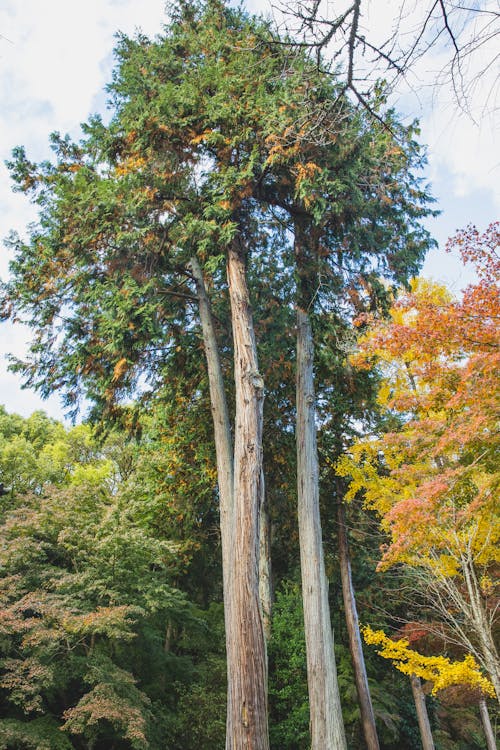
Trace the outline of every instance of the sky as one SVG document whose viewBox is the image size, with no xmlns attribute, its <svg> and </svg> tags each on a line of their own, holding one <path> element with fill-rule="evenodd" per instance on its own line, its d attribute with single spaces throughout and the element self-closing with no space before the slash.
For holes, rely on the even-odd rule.
<svg viewBox="0 0 500 750">
<path fill-rule="evenodd" d="M 29 158 L 36 161 L 50 157 L 47 135 L 56 130 L 79 138 L 81 124 L 93 113 L 106 111 L 105 85 L 110 80 L 113 64 L 114 36 L 118 30 L 130 35 L 140 30 L 151 37 L 160 32 L 166 19 L 163 0 L 53 0 L 1 0 L 0 16 L 0 241 L 13 229 L 22 235 L 28 222 L 35 220 L 36 215 L 24 196 L 12 192 L 4 160 L 9 159 L 14 146 L 24 144 Z M 445 240 L 458 229 L 472 223 L 483 229 L 499 215 L 500 200 L 499 156 L 494 137 L 495 125 L 492 102 L 487 96 L 489 81 L 486 76 L 470 100 L 471 117 L 457 111 L 450 87 L 441 87 L 437 93 L 432 86 L 442 61 L 438 51 L 414 72 L 410 87 L 400 89 L 395 100 L 396 107 L 406 119 L 420 118 L 422 132 L 420 141 L 428 146 L 428 164 L 425 175 L 442 214 L 427 225 L 439 244 L 439 248 L 428 255 L 422 274 L 446 283 L 457 293 L 472 278 L 470 272 L 444 252 Z M 44 402 L 33 391 L 21 390 L 20 379 L 7 371 L 6 355 L 10 352 L 21 357 L 31 332 L 23 327 L 0 322 L 0 401 L 8 410 L 28 416 L 33 410 L 42 408 L 55 418 L 63 418 L 63 413 L 57 394 Z M 391 1 L 366 0 L 363 22 L 371 32 L 385 32 L 392 22 Z M 276 14 L 265 0 L 248 0 L 246 7 L 252 11 Z M 5 278 L 8 272 L 9 253 L 0 245 L 0 277 Z M 334 6 L 333 0 L 325 0 L 326 11 Z"/>
</svg>

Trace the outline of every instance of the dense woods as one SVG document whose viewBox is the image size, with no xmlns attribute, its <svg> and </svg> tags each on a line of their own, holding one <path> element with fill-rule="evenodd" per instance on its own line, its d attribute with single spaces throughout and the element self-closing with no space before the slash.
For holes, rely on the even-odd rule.
<svg viewBox="0 0 500 750">
<path fill-rule="evenodd" d="M 38 412 L 27 418 L 0 411 L 0 650 L 0 749 L 282 750 L 456 748 L 467 750 L 495 747 L 490 714 L 500 693 L 495 576 L 498 560 L 497 469 L 498 224 L 482 235 L 472 227 L 451 240 L 477 268 L 478 280 L 457 301 L 443 288 L 415 278 L 432 240 L 421 221 L 433 213 L 431 196 L 420 175 L 425 160 L 416 125 L 404 127 L 380 99 L 360 109 L 307 52 L 272 33 L 268 23 L 217 1 L 180 3 L 157 39 L 120 37 L 110 95 L 110 121 L 94 116 L 84 126 L 80 143 L 53 133 L 54 161 L 37 164 L 18 146 L 9 165 L 15 186 L 39 207 L 27 240 L 11 234 L 11 276 L 1 286 L 1 316 L 30 325 L 33 338 L 28 357 L 11 367 L 44 395 L 60 390 L 70 416 L 88 408 L 86 423 L 69 428 Z"/>
</svg>

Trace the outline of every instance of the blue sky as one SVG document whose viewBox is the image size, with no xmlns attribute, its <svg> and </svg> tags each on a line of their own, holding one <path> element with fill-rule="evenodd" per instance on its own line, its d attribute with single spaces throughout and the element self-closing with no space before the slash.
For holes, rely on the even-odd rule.
<svg viewBox="0 0 500 750">
<path fill-rule="evenodd" d="M 7 172 L 3 164 L 15 145 L 24 144 L 29 156 L 36 160 L 49 157 L 48 134 L 55 129 L 78 138 L 80 122 L 85 121 L 92 112 L 103 111 L 105 104 L 104 86 L 110 77 L 113 61 L 114 34 L 119 29 L 131 35 L 138 27 L 148 35 L 158 34 L 165 19 L 163 0 L 49 0 L 3 0 L 0 11 L 0 93 L 2 104 L 0 116 L 0 235 L 3 239 L 11 229 L 22 231 L 35 216 L 23 197 L 11 192 Z M 419 117 L 422 127 L 422 142 L 428 144 L 429 161 L 426 176 L 443 214 L 428 225 L 441 247 L 429 255 L 422 273 L 445 282 L 457 293 L 472 277 L 456 259 L 446 255 L 443 249 L 447 237 L 471 222 L 482 228 L 498 217 L 500 201 L 499 156 L 494 137 L 495 123 L 490 100 L 488 110 L 483 107 L 489 82 L 486 77 L 470 102 L 475 122 L 455 109 L 451 91 L 445 87 L 436 93 L 432 86 L 443 52 L 435 52 L 414 74 L 411 89 L 401 90 L 395 106 L 408 118 Z M 35 393 L 21 390 L 19 380 L 7 371 L 5 356 L 8 352 L 22 353 L 30 334 L 26 329 L 0 323 L 0 401 L 8 410 L 27 415 L 37 408 L 43 408 L 54 417 L 62 417 L 57 395 L 43 403 Z M 366 0 L 367 11 L 376 10 L 376 14 L 363 20 L 371 29 L 386 29 L 392 22 L 391 2 L 376 3 Z M 0 251 L 0 276 L 5 277 L 8 265 L 8 253 L 3 247 Z M 253 0 L 248 9 L 268 12 L 267 0 Z"/>
</svg>

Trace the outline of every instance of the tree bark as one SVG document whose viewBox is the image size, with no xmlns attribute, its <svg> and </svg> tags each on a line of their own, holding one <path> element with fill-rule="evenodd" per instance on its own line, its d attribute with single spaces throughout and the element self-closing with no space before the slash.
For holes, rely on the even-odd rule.
<svg viewBox="0 0 500 750">
<path fill-rule="evenodd" d="M 429 721 L 425 699 L 425 695 L 422 689 L 420 678 L 415 675 L 411 675 L 410 678 L 413 696 L 415 704 L 423 750 L 435 750 L 434 744 Z"/>
<path fill-rule="evenodd" d="M 234 475 L 233 448 L 229 416 L 214 322 L 201 268 L 195 257 L 190 260 L 190 265 L 196 285 L 208 374 L 212 414 L 213 418 L 219 490 L 224 601 L 226 633 L 230 639 L 234 628 L 234 620 L 230 614 L 231 604 L 230 586 L 232 566 L 231 552 L 234 540 L 233 533 Z M 262 496 L 261 500 L 260 521 L 261 528 L 259 547 L 259 594 L 262 611 L 264 633 L 267 641 L 270 635 L 271 594 L 269 531 L 268 514 L 266 505 Z M 228 680 L 228 717 L 232 715 L 232 681 Z M 264 481 L 262 473 L 260 493 L 264 494 Z M 264 683 L 267 687 L 267 658 Z M 233 732 L 232 728 L 228 733 L 228 738 Z M 255 367 L 258 360 L 254 355 Z M 247 309 L 251 316 L 249 305 Z"/>
<path fill-rule="evenodd" d="M 229 568 L 229 552 L 231 544 L 231 524 L 233 500 L 234 471 L 233 462 L 233 447 L 229 415 L 218 346 L 212 312 L 206 289 L 202 270 L 196 257 L 192 257 L 189 264 L 195 281 L 198 301 L 204 348 L 207 365 L 211 407 L 214 429 L 214 435 L 219 493 L 219 504 L 221 536 L 223 576 L 227 576 Z M 224 584 L 224 592 L 228 588 Z"/>
<path fill-rule="evenodd" d="M 497 745 L 490 719 L 486 701 L 485 698 L 481 698 L 479 702 L 479 709 L 481 721 L 486 741 L 487 750 L 497 750 Z"/>
<path fill-rule="evenodd" d="M 328 597 L 328 587 L 324 563 L 319 504 L 319 476 L 316 438 L 312 332 L 309 317 L 300 307 L 297 311 L 297 379 L 296 383 L 297 413 L 296 433 L 297 455 L 299 536 L 307 663 L 308 686 L 310 709 L 311 750 L 346 750 L 346 743 L 337 680 Z"/>
<path fill-rule="evenodd" d="M 352 580 L 348 540 L 345 518 L 345 510 L 340 492 L 338 498 L 338 547 L 343 597 L 350 649 L 361 716 L 362 727 L 367 750 L 379 750 L 379 744 L 366 671 L 359 625 L 354 589 Z"/>
<path fill-rule="evenodd" d="M 262 610 L 263 625 L 266 644 L 268 643 L 271 635 L 271 625 L 273 597 L 271 571 L 271 555 L 270 522 L 267 498 L 264 496 L 261 508 L 260 521 L 259 571 L 259 593 Z"/>
<path fill-rule="evenodd" d="M 259 372 L 252 314 L 246 278 L 244 252 L 237 236 L 228 251 L 227 268 L 234 347 L 234 372 L 236 392 L 236 410 L 234 448 L 234 480 L 230 566 L 228 581 L 230 604 L 228 629 L 226 634 L 228 662 L 228 690 L 230 697 L 227 719 L 226 750 L 269 750 L 267 714 L 267 677 L 265 640 L 259 594 L 259 561 L 260 515 L 263 498 L 262 440 L 264 384 Z"/>
</svg>

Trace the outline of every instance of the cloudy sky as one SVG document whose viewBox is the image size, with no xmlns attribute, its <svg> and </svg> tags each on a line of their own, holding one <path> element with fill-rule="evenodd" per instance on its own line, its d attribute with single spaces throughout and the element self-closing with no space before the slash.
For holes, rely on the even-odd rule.
<svg viewBox="0 0 500 750">
<path fill-rule="evenodd" d="M 131 35 L 138 29 L 151 36 L 159 32 L 165 19 L 163 0 L 47 0 L 2 0 L 0 8 L 0 240 L 13 228 L 22 233 L 27 223 L 36 218 L 23 196 L 12 193 L 4 163 L 15 145 L 24 144 L 31 159 L 49 158 L 48 133 L 57 130 L 79 138 L 79 124 L 92 113 L 105 110 L 106 99 L 103 89 L 110 77 L 113 64 L 114 35 L 117 29 Z M 482 228 L 497 217 L 500 200 L 498 157 L 493 136 L 494 122 L 491 100 L 485 105 L 489 82 L 486 77 L 471 102 L 473 119 L 457 113 L 451 91 L 445 87 L 436 95 L 430 86 L 441 64 L 440 58 L 429 57 L 413 78 L 411 91 L 401 90 L 396 106 L 409 118 L 419 117 L 422 125 L 422 141 L 429 146 L 428 179 L 443 214 L 429 226 L 441 247 L 427 259 L 423 274 L 446 282 L 457 291 L 470 278 L 456 260 L 445 255 L 443 250 L 445 239 L 457 229 L 471 222 Z M 7 372 L 5 357 L 7 352 L 21 354 L 30 331 L 0 323 L 0 401 L 7 409 L 27 415 L 37 408 L 43 408 L 56 417 L 62 416 L 57 395 L 45 403 L 30 391 L 21 391 L 19 380 Z M 390 4 L 374 1 L 370 4 L 378 12 L 371 17 L 365 15 L 364 24 L 385 29 L 391 25 Z M 6 249 L 0 249 L 0 277 L 6 277 L 9 259 Z M 266 0 L 248 1 L 248 9 L 267 12 Z"/>
</svg>

